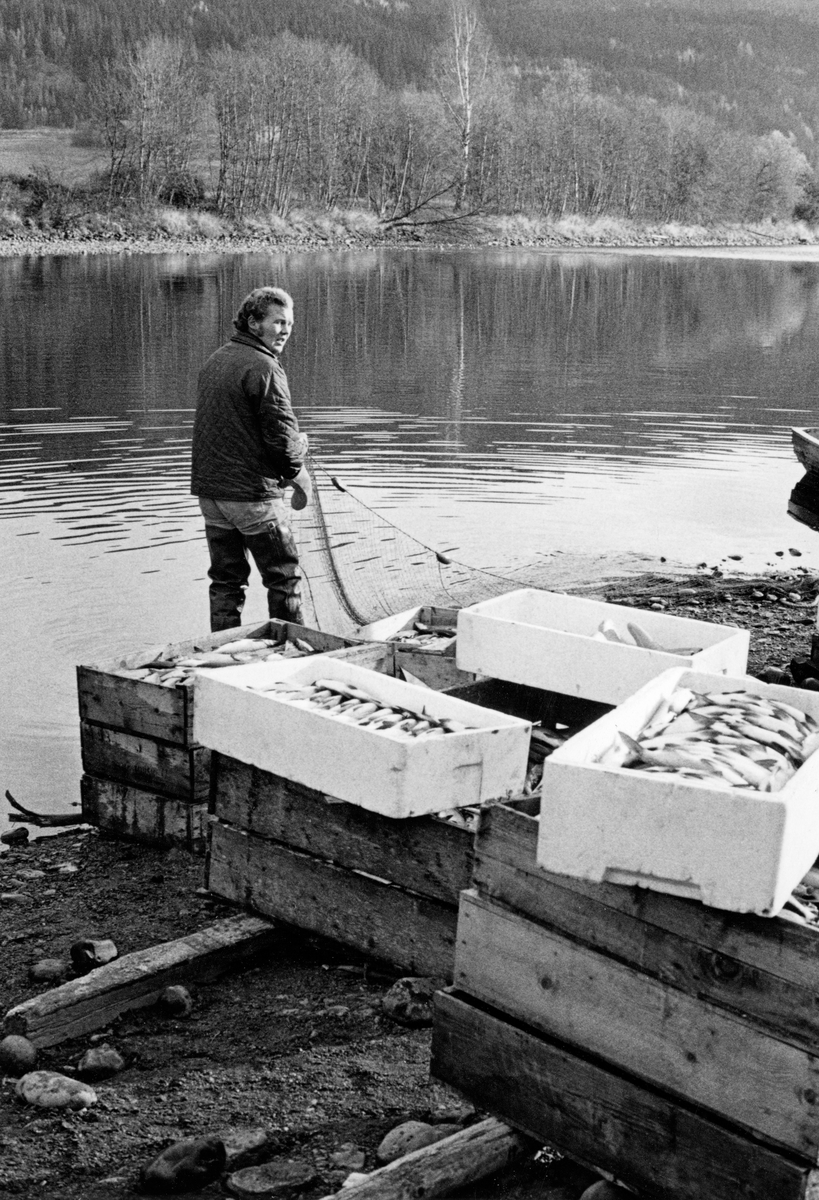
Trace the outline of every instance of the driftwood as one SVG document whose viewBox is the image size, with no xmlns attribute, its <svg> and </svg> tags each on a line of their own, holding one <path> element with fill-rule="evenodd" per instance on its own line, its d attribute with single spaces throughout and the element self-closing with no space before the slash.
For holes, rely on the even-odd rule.
<svg viewBox="0 0 819 1200">
<path fill-rule="evenodd" d="M 25 807 L 16 800 L 7 789 L 4 795 L 13 810 L 9 815 L 9 821 L 14 822 L 24 822 L 39 827 L 56 827 L 75 826 L 84 823 L 82 813 L 46 814 L 37 813 Z"/>
<path fill-rule="evenodd" d="M 490 1117 L 429 1146 L 423 1147 L 371 1173 L 364 1179 L 343 1188 L 324 1200 L 413 1200 L 445 1196 L 457 1189 L 495 1173 L 526 1152 L 533 1152 L 537 1144 L 495 1118 Z"/>
<path fill-rule="evenodd" d="M 51 1046 L 109 1024 L 119 1013 L 155 1003 L 169 985 L 184 984 L 212 979 L 272 949 L 278 940 L 277 932 L 269 921 L 245 914 L 226 919 L 194 934 L 125 955 L 106 964 L 79 978 L 70 981 L 19 1004 L 6 1014 L 2 1033 L 24 1035 L 37 1047 Z"/>
</svg>

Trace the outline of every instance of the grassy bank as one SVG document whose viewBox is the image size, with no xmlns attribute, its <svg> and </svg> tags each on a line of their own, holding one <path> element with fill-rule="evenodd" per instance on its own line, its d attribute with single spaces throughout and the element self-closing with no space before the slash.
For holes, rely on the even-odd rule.
<svg viewBox="0 0 819 1200">
<path fill-rule="evenodd" d="M 368 212 L 352 210 L 315 211 L 295 210 L 285 218 L 272 214 L 234 222 L 207 211 L 167 207 L 111 212 L 83 211 L 80 206 L 46 206 L 40 218 L 25 218 L 13 210 L 0 208 L 0 257 L 27 254 L 77 254 L 131 252 L 179 252 L 347 249 L 406 246 L 455 247 L 632 248 L 659 247 L 790 247 L 819 245 L 819 229 L 801 222 L 734 225 L 687 226 L 674 223 L 644 224 L 613 218 L 586 219 L 571 217 L 556 220 L 518 216 L 437 217 L 424 222 L 387 223 Z"/>
</svg>

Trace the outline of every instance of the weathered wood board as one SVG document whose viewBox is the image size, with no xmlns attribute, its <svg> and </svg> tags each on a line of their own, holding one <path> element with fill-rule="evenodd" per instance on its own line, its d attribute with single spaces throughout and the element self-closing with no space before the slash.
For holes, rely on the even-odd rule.
<svg viewBox="0 0 819 1200">
<path fill-rule="evenodd" d="M 810 1051 L 819 1044 L 819 929 L 781 919 L 734 914 L 646 889 L 586 882 L 546 872 L 535 863 L 538 821 L 507 806 L 499 805 L 482 810 L 476 839 L 473 884 L 481 896 L 499 901 L 600 953 L 609 955 L 681 991 L 740 1015 L 742 1019 Z"/>
<path fill-rule="evenodd" d="M 83 769 L 89 774 L 190 801 L 207 799 L 209 788 L 210 751 L 202 746 L 182 746 L 83 721 L 80 730 Z"/>
<path fill-rule="evenodd" d="M 474 674 L 460 670 L 456 665 L 454 659 L 437 653 L 401 647 L 401 643 L 388 644 L 394 665 L 390 672 L 400 678 L 402 671 L 406 671 L 435 690 L 444 691 L 471 686 L 477 678 Z"/>
<path fill-rule="evenodd" d="M 207 801 L 188 802 L 114 781 L 96 778 L 86 774 L 81 779 L 82 820 L 97 827 L 103 835 L 163 847 L 178 846 L 200 854 L 205 853 L 207 834 Z"/>
<path fill-rule="evenodd" d="M 591 1167 L 606 1171 L 647 1196 L 662 1196 L 667 1200 L 815 1200 L 819 1193 L 819 1172 L 806 1160 L 777 1151 L 734 1130 L 693 1107 L 674 1102 L 665 1095 L 514 1022 L 454 990 L 436 993 L 431 1069 L 433 1076 L 465 1092 L 477 1105 L 533 1137 L 555 1147 Z"/>
<path fill-rule="evenodd" d="M 342 1190 L 324 1198 L 328 1200 L 413 1200 L 421 1197 L 425 1200 L 449 1195 L 455 1190 L 500 1171 L 533 1147 L 526 1138 L 491 1116 L 436 1143 L 410 1153 L 369 1174 L 357 1182 L 341 1186 Z"/>
<path fill-rule="evenodd" d="M 262 838 L 270 839 L 344 867 L 388 880 L 393 884 L 457 907 L 459 892 L 470 884 L 473 836 L 467 830 L 435 817 L 410 818 L 399 821 L 329 797 L 214 751 L 212 765 L 211 812 L 221 821 Z"/>
<path fill-rule="evenodd" d="M 106 1025 L 122 1012 L 155 1003 L 167 986 L 209 980 L 272 949 L 278 939 L 272 923 L 253 916 L 242 915 L 225 919 L 198 933 L 125 955 L 85 975 L 34 997 L 11 1009 L 6 1015 L 3 1028 L 5 1034 L 19 1034 L 29 1039 L 38 1048 L 54 1045 Z"/>
<path fill-rule="evenodd" d="M 744 1019 L 586 947 L 497 902 L 468 891 L 462 894 L 459 912 L 455 980 L 458 989 L 541 1032 L 576 1047 L 676 1097 L 702 1107 L 760 1137 L 815 1160 L 819 1152 L 819 1057 L 748 1024 Z"/>
<path fill-rule="evenodd" d="M 454 906 L 399 888 L 383 879 L 335 865 L 317 857 L 217 822 L 211 824 L 208 861 L 208 887 L 215 893 L 258 912 L 351 946 L 366 954 L 395 965 L 405 971 L 448 980 L 452 977 L 457 910 Z"/>
</svg>

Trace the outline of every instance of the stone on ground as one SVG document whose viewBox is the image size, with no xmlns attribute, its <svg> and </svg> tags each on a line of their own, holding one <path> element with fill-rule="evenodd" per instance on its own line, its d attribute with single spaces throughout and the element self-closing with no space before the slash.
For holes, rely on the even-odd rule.
<svg viewBox="0 0 819 1200">
<path fill-rule="evenodd" d="M 279 1160 L 240 1170 L 228 1176 L 225 1185 L 228 1193 L 244 1200 L 264 1200 L 264 1198 L 284 1198 L 295 1195 L 311 1186 L 317 1177 L 317 1171 L 311 1163 L 303 1160 Z"/>
<path fill-rule="evenodd" d="M 83 939 L 72 944 L 70 952 L 73 966 L 77 974 L 83 975 L 100 966 L 112 961 L 118 957 L 118 951 L 114 942 L 109 939 Z"/>
<path fill-rule="evenodd" d="M 382 1008 L 385 1015 L 397 1023 L 416 1028 L 431 1026 L 433 1020 L 432 999 L 436 986 L 434 980 L 426 977 L 406 977 L 398 980 L 387 992 L 382 1001 Z"/>
<path fill-rule="evenodd" d="M 408 1121 L 394 1128 L 383 1138 L 376 1151 L 376 1157 L 379 1163 L 387 1164 L 425 1146 L 433 1144 L 459 1131 L 462 1126 L 443 1124 L 431 1125 L 425 1122 L 415 1121 Z"/>
<path fill-rule="evenodd" d="M 25 1102 L 37 1107 L 53 1109 L 67 1108 L 72 1109 L 83 1109 L 96 1103 L 97 1097 L 93 1089 L 87 1084 L 55 1072 L 42 1070 L 30 1072 L 20 1078 L 15 1086 L 15 1094 Z"/>
<path fill-rule="evenodd" d="M 14 1076 L 20 1076 L 34 1067 L 37 1057 L 37 1048 L 26 1038 L 19 1035 L 9 1035 L 0 1040 L 0 1072 Z"/>
<path fill-rule="evenodd" d="M 108 1078 L 122 1071 L 125 1066 L 125 1061 L 116 1049 L 107 1044 L 102 1045 L 89 1049 L 82 1057 L 77 1068 L 79 1074 L 84 1080 L 95 1082 Z"/>
<path fill-rule="evenodd" d="M 195 1139 L 189 1139 L 177 1142 L 167 1148 L 141 1171 L 140 1178 L 142 1189 L 148 1193 L 161 1194 L 176 1193 L 201 1189 L 218 1179 L 224 1170 L 226 1159 L 225 1145 L 219 1137 L 212 1136 Z"/>
</svg>

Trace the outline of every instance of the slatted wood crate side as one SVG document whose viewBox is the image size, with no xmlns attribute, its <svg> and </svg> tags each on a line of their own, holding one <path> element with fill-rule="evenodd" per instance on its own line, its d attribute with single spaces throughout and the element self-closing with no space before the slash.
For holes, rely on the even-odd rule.
<svg viewBox="0 0 819 1200">
<path fill-rule="evenodd" d="M 350 946 L 371 957 L 391 963 L 404 971 L 449 981 L 452 977 L 457 910 L 452 906 L 408 891 L 382 880 L 338 866 L 212 820 L 209 837 L 207 885 L 212 892 L 257 912 Z"/>
<path fill-rule="evenodd" d="M 815 1160 L 819 1149 L 819 1058 L 748 1024 L 741 1018 L 684 993 L 540 925 L 501 904 L 469 891 L 462 893 L 459 911 L 455 979 L 457 988 L 541 1032 L 597 1056 L 617 1068 L 767 1140 Z"/>
<path fill-rule="evenodd" d="M 819 1043 L 819 930 L 775 918 L 765 918 L 722 912 L 691 901 L 644 889 L 586 882 L 548 873 L 535 864 L 538 821 L 507 806 L 499 805 L 482 811 L 476 840 L 473 884 L 481 896 L 499 901 L 602 954 L 609 955 L 660 981 L 733 1013 L 745 1021 L 811 1052 Z"/>
<path fill-rule="evenodd" d="M 97 827 L 103 835 L 160 847 L 180 847 L 197 854 L 204 854 L 207 842 L 207 802 L 189 803 L 115 781 L 96 778 L 86 774 L 81 777 L 82 816 L 84 821 Z"/>
<path fill-rule="evenodd" d="M 120 676 L 103 667 L 78 666 L 76 670 L 80 718 L 82 722 L 93 722 L 139 735 L 158 738 L 183 746 L 187 741 L 189 688 L 180 686 L 170 688 Z"/>
<path fill-rule="evenodd" d="M 645 1085 L 480 1005 L 474 999 L 452 990 L 436 993 L 431 1066 L 432 1076 L 455 1087 L 494 1116 L 591 1167 L 605 1170 L 646 1196 L 662 1195 L 667 1200 L 813 1200 L 819 1195 L 819 1172 L 806 1160 L 778 1152 Z"/>
<path fill-rule="evenodd" d="M 265 839 L 270 839 L 352 870 L 362 871 L 456 908 L 460 891 L 470 884 L 473 835 L 467 830 L 435 817 L 410 818 L 399 821 L 340 801 L 214 751 L 211 772 L 211 812 L 222 822 Z"/>
<path fill-rule="evenodd" d="M 344 638 L 288 622 L 270 620 L 257 624 L 244 626 L 175 643 L 164 643 L 96 664 L 77 666 L 78 703 L 81 720 L 88 721 L 182 745 L 193 745 L 193 696 L 190 687 L 179 685 L 173 688 L 116 675 L 119 668 L 136 668 L 166 656 L 189 655 L 204 650 L 217 649 L 221 645 L 243 637 L 271 638 L 281 642 L 293 637 L 305 640 L 321 653 L 350 647 L 357 644 L 355 639 Z"/>
<path fill-rule="evenodd" d="M 394 669 L 391 673 L 400 678 L 402 670 L 408 672 L 435 690 L 444 691 L 471 686 L 478 679 L 475 674 L 461 670 L 456 665 L 454 659 L 434 652 L 405 648 L 399 643 L 392 643 L 390 647 L 394 663 Z"/>
<path fill-rule="evenodd" d="M 87 722 L 81 722 L 81 745 L 83 766 L 86 773 L 192 802 L 196 800 L 206 801 L 209 793 L 210 750 L 200 746 L 185 747 Z"/>
</svg>

